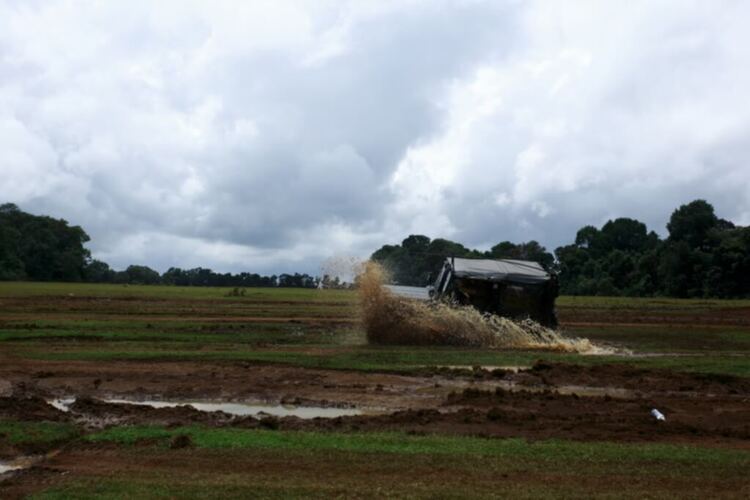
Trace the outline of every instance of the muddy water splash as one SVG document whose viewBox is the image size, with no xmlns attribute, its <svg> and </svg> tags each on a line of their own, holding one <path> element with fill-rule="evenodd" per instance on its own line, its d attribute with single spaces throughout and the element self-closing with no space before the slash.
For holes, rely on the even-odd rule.
<svg viewBox="0 0 750 500">
<path fill-rule="evenodd" d="M 382 286 L 388 277 L 383 268 L 375 262 L 367 262 L 358 278 L 362 319 L 369 343 L 380 344 L 425 345 L 446 345 L 478 347 L 546 349 L 559 351 L 584 353 L 593 350 L 594 346 L 586 339 L 570 339 L 531 320 L 515 321 L 493 315 L 483 314 L 471 307 L 452 305 L 440 302 L 422 302 L 395 296 Z"/>
</svg>

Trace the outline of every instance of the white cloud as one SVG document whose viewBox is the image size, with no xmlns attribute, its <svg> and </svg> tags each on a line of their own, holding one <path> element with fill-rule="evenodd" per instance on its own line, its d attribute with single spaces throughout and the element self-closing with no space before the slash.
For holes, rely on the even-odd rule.
<svg viewBox="0 0 750 500">
<path fill-rule="evenodd" d="M 749 9 L 737 3 L 719 12 L 704 3 L 645 2 L 631 3 L 591 2 L 537 3 L 524 12 L 523 44 L 506 57 L 485 59 L 475 70 L 454 81 L 444 113 L 441 132 L 429 142 L 422 144 L 406 158 L 423 158 L 422 162 L 403 161 L 395 174 L 396 188 L 420 195 L 410 209 L 444 222 L 444 230 L 463 241 L 489 245 L 502 239 L 526 240 L 534 238 L 553 246 L 570 240 L 578 227 L 614 216 L 636 216 L 660 231 L 670 211 L 680 204 L 701 196 L 715 202 L 722 216 L 738 219 L 750 204 L 745 187 L 748 181 L 747 150 L 728 158 L 726 141 L 746 143 L 750 109 L 739 95 L 739 86 L 749 83 L 748 62 L 747 37 L 741 20 Z M 735 178 L 733 184 L 716 179 Z"/>
<path fill-rule="evenodd" d="M 750 109 L 744 96 L 750 83 L 750 45 L 744 23 L 750 13 L 748 4 L 687 1 L 466 2 L 462 1 L 326 2 L 134 1 L 92 2 L 83 0 L 9 1 L 0 4 L 0 202 L 12 201 L 29 211 L 58 215 L 84 227 L 91 234 L 93 254 L 120 268 L 134 260 L 157 267 L 204 265 L 221 270 L 316 271 L 318 262 L 334 254 L 366 255 L 383 243 L 397 242 L 411 232 L 454 238 L 467 244 L 489 246 L 501 240 L 538 240 L 550 247 L 569 241 L 580 226 L 616 216 L 635 216 L 659 231 L 675 206 L 701 196 L 716 204 L 720 215 L 747 224 L 750 202 L 748 170 Z"/>
</svg>

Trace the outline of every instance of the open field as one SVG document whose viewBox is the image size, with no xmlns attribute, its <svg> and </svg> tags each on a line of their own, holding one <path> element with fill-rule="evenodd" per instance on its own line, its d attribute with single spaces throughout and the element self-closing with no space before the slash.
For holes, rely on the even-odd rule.
<svg viewBox="0 0 750 500">
<path fill-rule="evenodd" d="M 561 297 L 557 304 L 562 328 L 568 336 L 584 336 L 610 349 L 609 355 L 583 355 L 545 351 L 369 346 L 359 325 L 355 293 L 346 291 L 286 289 L 247 289 L 245 297 L 229 296 L 230 289 L 0 282 L 0 464 L 24 456 L 33 466 L 0 476 L 0 497 L 247 497 L 511 496 L 516 497 L 750 497 L 750 305 L 749 301 Z M 199 404 L 234 403 L 266 407 L 267 415 L 236 415 L 174 404 L 191 402 Z M 343 414 L 329 419 L 273 415 L 306 407 Z M 122 400 L 171 403 L 162 407 L 126 404 Z M 649 412 L 658 407 L 668 419 L 657 423 Z M 47 403 L 65 399 L 63 407 Z"/>
</svg>

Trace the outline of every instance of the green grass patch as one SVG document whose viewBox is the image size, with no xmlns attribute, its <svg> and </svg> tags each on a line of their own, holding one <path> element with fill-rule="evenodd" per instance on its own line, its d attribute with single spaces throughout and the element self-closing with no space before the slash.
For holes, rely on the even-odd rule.
<svg viewBox="0 0 750 500">
<path fill-rule="evenodd" d="M 535 442 L 529 442 L 522 439 L 493 439 L 434 435 L 428 436 L 414 436 L 401 433 L 343 433 L 287 432 L 192 426 L 169 429 L 156 426 L 125 426 L 115 427 L 86 436 L 85 440 L 92 442 L 112 442 L 124 445 L 132 445 L 141 440 L 159 441 L 165 446 L 169 438 L 179 435 L 189 435 L 196 447 L 214 449 L 268 449 L 390 454 L 471 455 L 557 461 L 571 460 L 597 462 L 650 461 L 674 464 L 696 462 L 718 465 L 731 464 L 750 464 L 750 455 L 747 451 L 666 444 L 628 444 L 563 441 L 555 440 Z"/>
<path fill-rule="evenodd" d="M 293 365 L 308 368 L 397 372 L 418 372 L 426 367 L 443 366 L 528 366 L 539 360 L 585 365 L 620 363 L 643 368 L 663 368 L 689 372 L 708 373 L 750 377 L 750 355 L 723 354 L 656 356 L 645 357 L 631 356 L 597 356 L 539 351 L 502 351 L 443 348 L 384 347 L 362 346 L 341 346 L 325 345 L 317 346 L 314 352 L 297 352 L 278 347 L 269 349 L 248 349 L 247 344 L 208 346 L 201 344 L 190 344 L 190 350 L 183 343 L 154 343 L 149 345 L 120 343 L 106 344 L 90 348 L 55 350 L 26 348 L 22 351 L 16 351 L 15 355 L 38 359 L 55 360 L 110 361 L 121 360 L 156 361 L 236 361 Z"/>
<path fill-rule="evenodd" d="M 4 283 L 0 283 L 0 297 L 31 297 L 27 300 L 12 301 L 0 324 L 0 347 L 15 356 L 39 359 L 105 361 L 121 360 L 160 361 L 236 361 L 285 364 L 311 368 L 412 372 L 435 365 L 529 365 L 540 359 L 580 364 L 625 363 L 636 366 L 750 377 L 750 329 L 730 326 L 631 326 L 571 327 L 567 331 L 568 336 L 585 336 L 596 342 L 622 345 L 636 352 L 656 352 L 668 355 L 655 357 L 587 356 L 541 351 L 507 351 L 430 347 L 380 347 L 367 345 L 362 332 L 349 323 L 338 327 L 301 320 L 291 323 L 241 321 L 237 318 L 274 317 L 286 322 L 294 317 L 319 317 L 354 318 L 356 295 L 355 291 L 290 289 L 248 289 L 245 297 L 225 297 L 228 288 L 144 286 L 49 283 Z M 731 308 L 750 307 L 750 300 L 736 301 L 606 297 L 560 297 L 559 308 L 575 316 L 575 309 L 593 310 L 606 321 L 608 311 L 627 309 L 635 318 L 639 312 L 670 316 L 685 324 L 693 312 L 709 310 L 714 315 Z M 77 301 L 33 300 L 45 297 L 98 297 L 102 299 Z"/>
<path fill-rule="evenodd" d="M 239 302 L 268 301 L 329 302 L 352 302 L 356 300 L 356 294 L 348 290 L 327 290 L 288 288 L 245 288 L 245 296 L 229 296 L 234 287 L 192 287 L 157 285 L 132 285 L 73 283 L 19 282 L 0 282 L 0 297 L 66 296 L 129 298 L 203 299 L 222 299 Z"/>
<path fill-rule="evenodd" d="M 566 333 L 571 336 L 587 338 L 595 342 L 620 345 L 635 351 L 648 352 L 708 352 L 717 353 L 721 352 L 732 353 L 744 352 L 750 355 L 750 332 L 747 328 L 726 326 L 714 327 L 701 326 L 689 327 L 664 325 L 628 326 L 614 325 L 612 326 L 584 327 L 572 327 L 566 328 Z"/>
<path fill-rule="evenodd" d="M 264 485 L 210 484 L 198 484 L 187 479 L 181 484 L 142 478 L 119 479 L 119 480 L 96 478 L 95 479 L 72 481 L 64 486 L 48 490 L 31 496 L 35 500 L 87 500 L 91 499 L 102 500 L 144 499 L 194 499 L 198 500 L 234 498 L 238 499 L 255 498 L 309 498 L 311 494 L 316 498 L 328 498 L 327 496 L 305 488 L 293 488 L 283 485 L 272 487 Z"/>
<path fill-rule="evenodd" d="M 703 311 L 727 308 L 745 308 L 750 307 L 750 299 L 736 299 L 732 300 L 720 299 L 688 299 L 657 297 L 610 297 L 588 296 L 560 296 L 556 301 L 556 305 L 561 308 L 621 309 L 652 310 L 682 310 Z"/>
<path fill-rule="evenodd" d="M 43 499 L 92 498 L 330 498 L 335 497 L 480 498 L 588 498 L 603 495 L 610 498 L 715 498 L 725 492 L 739 492 L 747 487 L 746 471 L 750 465 L 750 453 L 740 450 L 661 444 L 626 444 L 561 441 L 528 442 L 520 439 L 493 439 L 438 435 L 416 436 L 399 433 L 341 433 L 287 432 L 193 426 L 170 429 L 154 426 L 114 427 L 85 437 L 88 442 L 115 444 L 121 467 L 114 461 L 111 473 L 62 477 L 32 497 Z M 194 448 L 170 450 L 167 443 L 175 435 L 190 435 Z M 96 460 L 96 445 L 90 458 Z"/>
<path fill-rule="evenodd" d="M 297 352 L 280 349 L 252 350 L 237 346 L 227 345 L 221 350 L 207 350 L 198 345 L 193 349 L 171 344 L 145 346 L 132 344 L 133 350 L 118 349 L 118 345 L 108 345 L 93 349 L 73 349 L 51 352 L 47 350 L 27 350 L 25 355 L 36 359 L 57 360 L 107 361 L 120 360 L 160 361 L 243 361 L 265 363 L 286 364 L 310 368 L 318 368 L 375 371 L 414 371 L 433 366 L 444 365 L 511 365 L 515 366 L 529 364 L 546 356 L 538 352 L 457 350 L 446 348 L 425 349 L 402 347 L 357 347 L 317 346 L 315 353 Z M 559 359 L 574 359 L 574 357 L 557 355 Z"/>
<path fill-rule="evenodd" d="M 63 327 L 46 327 L 0 329 L 0 342 L 59 342 L 63 344 L 70 341 L 97 341 L 141 343 L 160 342 L 189 343 L 197 345 L 212 344 L 274 344 L 278 345 L 335 344 L 343 342 L 352 337 L 352 331 L 344 328 L 334 329 L 313 328 L 295 325 L 253 324 L 221 324 L 207 325 L 198 329 L 192 324 L 179 329 L 174 328 L 166 329 L 160 324 L 116 329 L 110 326 L 96 326 L 86 325 Z"/>
<path fill-rule="evenodd" d="M 78 436 L 79 432 L 75 426 L 66 423 L 48 422 L 33 422 L 10 420 L 0 420 L 0 440 L 3 440 L 12 445 L 22 446 L 39 445 L 49 445 L 70 440 Z"/>
<path fill-rule="evenodd" d="M 246 288 L 246 295 L 239 297 L 228 296 L 234 287 L 188 287 L 157 285 L 132 285 L 72 283 L 18 282 L 0 282 L 0 297 L 65 296 L 77 296 L 127 298 L 206 299 L 224 299 L 241 302 L 266 301 L 333 302 L 355 303 L 357 299 L 356 292 L 348 290 L 329 290 L 282 288 Z M 579 307 L 600 309 L 617 308 L 642 309 L 681 309 L 704 310 L 741 307 L 750 307 L 750 299 L 729 300 L 709 299 L 643 298 L 623 297 L 560 296 L 556 301 L 560 308 Z"/>
</svg>

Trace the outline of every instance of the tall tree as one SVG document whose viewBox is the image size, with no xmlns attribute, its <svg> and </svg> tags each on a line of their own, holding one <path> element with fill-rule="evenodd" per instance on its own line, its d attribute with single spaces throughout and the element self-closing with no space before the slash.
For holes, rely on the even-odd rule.
<svg viewBox="0 0 750 500">
<path fill-rule="evenodd" d="M 0 208 L 0 276 L 4 279 L 25 279 L 55 281 L 80 281 L 84 275 L 84 269 L 90 258 L 90 253 L 83 245 L 90 239 L 80 226 L 69 226 L 67 221 L 44 216 L 37 216 L 23 212 L 15 204 L 2 204 Z"/>
<path fill-rule="evenodd" d="M 715 215 L 713 206 L 704 200 L 699 199 L 685 205 L 683 205 L 673 212 L 667 225 L 670 240 L 675 241 L 683 241 L 687 243 L 690 248 L 697 248 L 703 245 L 706 241 L 710 231 L 718 225 L 719 221 L 718 217 Z"/>
</svg>

